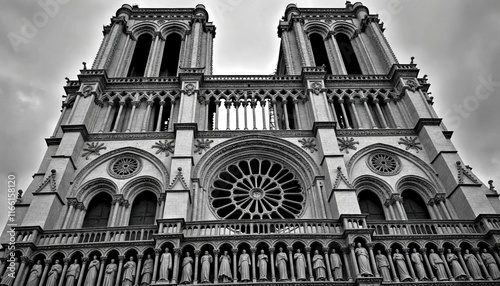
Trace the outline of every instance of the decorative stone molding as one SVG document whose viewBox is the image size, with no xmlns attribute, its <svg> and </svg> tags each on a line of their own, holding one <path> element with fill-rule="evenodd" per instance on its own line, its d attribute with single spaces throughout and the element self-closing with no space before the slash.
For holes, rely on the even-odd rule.
<svg viewBox="0 0 500 286">
<path fill-rule="evenodd" d="M 335 180 L 333 189 L 338 189 L 339 186 L 341 182 L 343 182 L 347 185 L 349 189 L 354 189 L 354 187 L 349 181 L 345 175 L 344 175 L 340 166 L 338 166 L 337 169 L 337 175 Z"/>
<path fill-rule="evenodd" d="M 471 180 L 473 183 L 478 184 L 479 184 L 479 181 L 478 180 L 471 171 L 472 171 L 472 168 L 468 165 L 462 166 L 462 163 L 459 161 L 456 162 L 458 173 L 458 183 L 463 185 L 465 177 Z"/>
<path fill-rule="evenodd" d="M 318 95 L 322 92 L 326 91 L 326 89 L 324 89 L 322 82 L 317 81 L 310 83 L 310 89 L 308 91 L 312 92 L 316 95 Z"/>
<path fill-rule="evenodd" d="M 340 152 L 344 151 L 345 150 L 347 154 L 349 153 L 349 149 L 356 150 L 357 150 L 357 147 L 355 145 L 360 143 L 358 141 L 354 141 L 354 138 L 344 137 L 346 138 L 337 138 L 337 139 L 339 146 Z"/>
<path fill-rule="evenodd" d="M 156 149 L 158 150 L 154 153 L 157 154 L 165 153 L 165 157 L 168 157 L 170 153 L 174 153 L 175 141 L 176 140 L 166 140 L 164 142 L 160 141 L 156 142 L 155 143 L 153 146 L 151 146 L 152 149 Z"/>
<path fill-rule="evenodd" d="M 351 136 L 352 137 L 358 137 L 387 136 L 414 136 L 416 132 L 412 129 L 368 129 L 364 130 L 348 129 L 337 129 L 336 132 L 337 136 L 347 137 Z"/>
<path fill-rule="evenodd" d="M 87 145 L 87 147 L 82 150 L 84 151 L 81 157 L 85 157 L 86 160 L 88 160 L 90 156 L 90 155 L 94 154 L 99 157 L 101 149 L 102 150 L 106 150 L 108 148 L 103 146 L 106 144 L 102 143 L 96 142 L 92 142 L 90 143 L 86 143 Z"/>
<path fill-rule="evenodd" d="M 126 153 L 118 156 L 112 160 L 109 164 L 107 170 L 109 175 L 114 178 L 121 179 L 125 179 L 130 178 L 138 174 L 142 168 L 142 163 L 140 157 L 130 153 Z"/>
<path fill-rule="evenodd" d="M 196 90 L 196 83 L 194 82 L 187 82 L 186 84 L 185 82 L 184 89 L 181 91 L 183 92 L 187 95 L 190 96 L 196 92 L 198 92 L 198 90 Z"/>
<path fill-rule="evenodd" d="M 298 142 L 302 144 L 302 148 L 303 148 L 310 151 L 312 153 L 319 150 L 315 147 L 317 146 L 314 141 L 316 139 L 312 138 L 303 138 L 298 140 Z"/>
<path fill-rule="evenodd" d="M 46 186 L 50 186 L 50 190 L 51 192 L 55 192 L 57 191 L 56 176 L 56 170 L 52 168 L 51 173 L 44 181 L 35 191 L 35 193 L 41 192 Z"/>
<path fill-rule="evenodd" d="M 182 168 L 180 167 L 178 167 L 178 171 L 175 177 L 171 183 L 167 188 L 167 190 L 171 190 L 179 181 L 181 183 L 184 190 L 189 190 L 189 189 L 183 175 Z"/>
<path fill-rule="evenodd" d="M 413 149 L 416 150 L 417 153 L 419 153 L 419 150 L 423 150 L 424 149 L 420 146 L 418 146 L 422 144 L 420 142 L 416 142 L 416 139 L 417 141 L 418 137 L 409 138 L 407 137 L 403 137 L 405 138 L 400 138 L 400 141 L 398 141 L 399 146 L 400 145 L 404 145 L 406 146 L 405 150 Z"/>
<path fill-rule="evenodd" d="M 213 140 L 207 139 L 196 139 L 196 143 L 195 141 L 194 146 L 195 148 L 194 153 L 197 153 L 201 155 L 204 152 L 202 151 L 206 151 L 210 148 L 210 144 L 214 142 Z"/>
</svg>

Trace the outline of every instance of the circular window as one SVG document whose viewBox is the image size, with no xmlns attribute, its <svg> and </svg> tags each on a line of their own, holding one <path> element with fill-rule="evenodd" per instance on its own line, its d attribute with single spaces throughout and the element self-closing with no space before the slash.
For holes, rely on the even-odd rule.
<svg viewBox="0 0 500 286">
<path fill-rule="evenodd" d="M 367 164 L 370 169 L 375 173 L 386 176 L 398 174 L 401 170 L 401 164 L 400 160 L 396 156 L 392 154 L 387 152 L 380 151 L 370 155 L 367 160 Z"/>
<path fill-rule="evenodd" d="M 112 177 L 120 179 L 124 179 L 129 178 L 135 175 L 140 171 L 142 166 L 139 157 L 131 154 L 125 154 L 127 155 L 122 155 L 116 158 L 111 161 L 108 167 L 108 172 Z"/>
<path fill-rule="evenodd" d="M 251 160 L 242 160 L 235 164 L 230 165 L 219 173 L 213 182 L 210 194 L 210 203 L 215 213 L 222 219 L 272 219 L 295 218 L 299 217 L 303 210 L 305 201 L 305 195 L 298 180 L 292 172 L 285 168 L 280 164 L 262 159 L 253 159 Z"/>
</svg>

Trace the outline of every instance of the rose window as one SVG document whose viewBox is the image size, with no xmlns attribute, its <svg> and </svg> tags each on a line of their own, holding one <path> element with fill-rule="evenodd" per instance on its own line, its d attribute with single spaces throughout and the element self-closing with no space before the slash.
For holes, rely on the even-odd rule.
<svg viewBox="0 0 500 286">
<path fill-rule="evenodd" d="M 293 173 L 280 164 L 263 159 L 254 159 L 250 160 L 242 160 L 235 164 L 230 165 L 220 172 L 213 182 L 210 194 L 210 204 L 216 214 L 223 219 L 272 219 L 295 218 L 299 217 L 303 210 L 305 201 L 305 196 L 299 181 Z"/>
<path fill-rule="evenodd" d="M 401 171 L 401 163 L 399 159 L 394 155 L 390 153 L 386 152 L 377 152 L 372 154 L 368 157 L 367 164 L 370 169 L 374 172 L 381 175 L 395 175 Z"/>
<path fill-rule="evenodd" d="M 113 159 L 108 167 L 108 173 L 112 176 L 116 178 L 122 179 L 129 178 L 135 175 L 140 171 L 141 167 L 140 159 L 136 155 L 126 154 L 128 155 L 123 155 Z"/>
</svg>

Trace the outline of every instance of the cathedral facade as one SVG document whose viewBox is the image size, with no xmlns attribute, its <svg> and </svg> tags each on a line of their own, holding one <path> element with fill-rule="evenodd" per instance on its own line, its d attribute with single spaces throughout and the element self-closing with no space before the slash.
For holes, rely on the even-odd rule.
<svg viewBox="0 0 500 286">
<path fill-rule="evenodd" d="M 484 185 L 461 159 L 451 140 L 453 132 L 447 130 L 432 106 L 427 76 L 420 77 L 416 63 L 399 63 L 383 33 L 383 23 L 362 4 L 347 2 L 344 8 L 300 8 L 293 4 L 287 6 L 277 28 L 281 46 L 275 75 L 212 75 L 212 54 L 216 29 L 203 5 L 184 9 L 144 8 L 124 4 L 104 29 L 102 44 L 91 67 L 84 66 L 76 80 L 67 80 L 61 116 L 52 135 L 46 141 L 48 148 L 40 166 L 24 196 L 18 198 L 15 208 L 18 227 L 2 236 L 0 286 L 136 286 L 209 283 L 365 285 L 496 285 L 500 282 L 500 199 L 492 184 Z"/>
</svg>

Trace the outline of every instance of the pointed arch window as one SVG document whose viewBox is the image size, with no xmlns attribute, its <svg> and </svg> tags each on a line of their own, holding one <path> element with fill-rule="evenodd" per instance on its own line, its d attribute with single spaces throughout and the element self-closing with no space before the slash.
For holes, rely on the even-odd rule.
<svg viewBox="0 0 500 286">
<path fill-rule="evenodd" d="M 367 190 L 362 190 L 358 196 L 358 200 L 360 208 L 362 213 L 366 213 L 369 214 L 367 218 L 369 220 L 385 220 L 385 216 L 381 202 L 377 195 L 371 191 Z"/>
<path fill-rule="evenodd" d="M 310 35 L 310 40 L 316 67 L 317 66 L 325 66 L 326 73 L 328 74 L 332 74 L 331 66 L 330 63 L 325 45 L 325 44 L 324 40 L 322 36 L 316 33 L 314 33 Z"/>
<path fill-rule="evenodd" d="M 82 228 L 95 227 L 105 227 L 108 225 L 108 221 L 110 216 L 111 204 L 112 199 L 110 195 L 106 193 L 101 193 L 92 198 L 89 204 L 87 210 L 83 223 Z"/>
<path fill-rule="evenodd" d="M 172 33 L 167 36 L 163 53 L 162 60 L 160 68 L 160 76 L 177 76 L 178 69 L 182 37 L 176 33 Z"/>
<path fill-rule="evenodd" d="M 129 225 L 150 225 L 154 224 L 156 216 L 157 200 L 156 195 L 148 191 L 144 191 L 136 197 L 132 206 L 129 223 Z"/>
<path fill-rule="evenodd" d="M 403 202 L 403 206 L 405 210 L 407 216 L 409 220 L 414 219 L 431 219 L 427 208 L 425 203 L 421 197 L 418 193 L 412 190 L 405 190 L 402 194 Z"/>
<path fill-rule="evenodd" d="M 346 34 L 342 33 L 338 33 L 335 37 L 344 63 L 347 74 L 362 74 L 360 66 L 358 61 L 353 47 L 349 38 Z"/>
<path fill-rule="evenodd" d="M 141 77 L 145 75 L 146 67 L 150 51 L 153 38 L 151 34 L 145 33 L 138 37 L 138 38 L 132 58 L 127 76 L 130 77 Z"/>
</svg>

